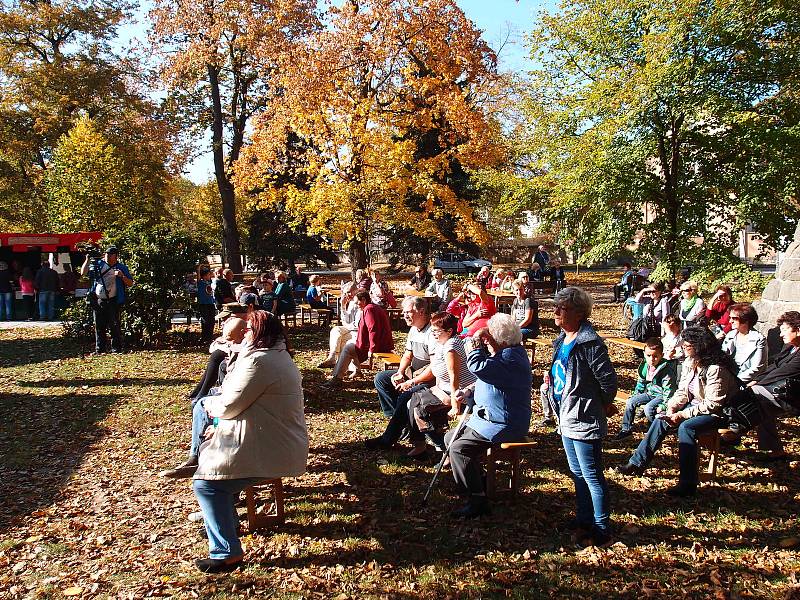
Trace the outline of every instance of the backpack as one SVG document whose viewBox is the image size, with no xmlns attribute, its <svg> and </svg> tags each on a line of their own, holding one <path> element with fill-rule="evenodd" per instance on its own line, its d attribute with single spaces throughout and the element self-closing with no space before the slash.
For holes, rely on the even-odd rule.
<svg viewBox="0 0 800 600">
<path fill-rule="evenodd" d="M 631 323 L 628 329 L 626 338 L 640 342 L 643 342 L 651 337 L 660 337 L 660 329 L 659 324 L 653 315 L 636 318 Z"/>
</svg>

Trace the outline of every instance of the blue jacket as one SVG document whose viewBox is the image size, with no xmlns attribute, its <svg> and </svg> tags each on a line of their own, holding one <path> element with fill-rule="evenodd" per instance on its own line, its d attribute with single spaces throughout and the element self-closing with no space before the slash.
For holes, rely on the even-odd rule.
<svg viewBox="0 0 800 600">
<path fill-rule="evenodd" d="M 588 321 L 584 321 L 579 330 L 567 362 L 565 382 L 560 403 L 556 405 L 552 393 L 552 384 L 548 390 L 548 400 L 559 417 L 559 430 L 562 435 L 573 440 L 588 441 L 602 439 L 607 433 L 605 406 L 613 402 L 617 392 L 617 377 L 609 357 L 606 345 Z M 553 356 L 557 356 L 559 349 L 565 338 L 564 331 L 553 342 L 554 349 Z"/>
<path fill-rule="evenodd" d="M 524 440 L 529 430 L 531 417 L 531 390 L 532 376 L 530 362 L 525 351 L 521 345 L 506 347 L 492 357 L 485 349 L 476 349 L 467 354 L 467 367 L 477 378 L 474 395 L 475 404 L 472 415 L 467 423 L 469 427 L 492 442 L 519 441 Z"/>
<path fill-rule="evenodd" d="M 113 267 L 110 267 L 106 261 L 98 260 L 97 265 L 98 271 L 102 272 L 105 267 L 109 267 L 120 271 L 124 274 L 126 278 L 131 279 L 132 278 L 128 269 L 121 261 L 117 261 Z M 117 284 L 116 295 L 117 303 L 121 305 L 125 303 L 126 299 L 126 287 L 121 277 L 117 277 Z"/>
</svg>

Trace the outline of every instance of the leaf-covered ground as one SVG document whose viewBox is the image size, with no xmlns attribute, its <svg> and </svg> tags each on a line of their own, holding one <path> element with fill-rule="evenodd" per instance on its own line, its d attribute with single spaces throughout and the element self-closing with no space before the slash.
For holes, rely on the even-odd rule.
<svg viewBox="0 0 800 600">
<path fill-rule="evenodd" d="M 450 474 L 446 473 L 428 508 L 418 507 L 434 466 L 404 459 L 404 451 L 381 453 L 364 451 L 361 441 L 380 432 L 385 425 L 369 380 L 332 393 L 319 388 L 326 374 L 315 368 L 326 348 L 326 332 L 310 325 L 290 332 L 304 377 L 311 444 L 308 474 L 287 481 L 287 523 L 278 529 L 245 536 L 247 567 L 231 575 L 207 576 L 195 572 L 192 560 L 207 553 L 200 526 L 186 519 L 197 508 L 188 482 L 158 479 L 156 473 L 183 460 L 188 445 L 189 405 L 184 397 L 202 372 L 206 356 L 197 348 L 81 359 L 76 345 L 57 336 L 57 332 L 21 329 L 0 331 L 0 597 L 237 597 L 249 595 L 288 598 L 461 598 L 618 597 L 769 598 L 798 597 L 798 462 L 764 466 L 754 463 L 755 449 L 748 446 L 724 449 L 718 482 L 704 485 L 695 501 L 675 501 L 663 494 L 677 476 L 676 444 L 668 442 L 647 477 L 626 479 L 608 472 L 617 543 L 609 549 L 576 551 L 569 536 L 557 527 L 572 516 L 574 494 L 558 438 L 551 430 L 531 428 L 538 447 L 525 455 L 524 489 L 516 501 L 499 497 L 491 517 L 464 524 L 446 516 L 458 502 Z M 634 356 L 628 349 L 610 348 L 624 389 L 632 389 Z M 619 307 L 600 305 L 593 316 L 602 334 L 620 333 Z M 638 439 L 606 446 L 607 466 L 623 463 Z M 798 456 L 798 422 L 789 420 L 783 429 L 791 451 Z M 542 310 L 546 336 L 553 337 L 551 309 Z M 537 385 L 549 353 L 540 349 L 535 377 Z M 540 420 L 538 394 L 534 400 L 534 423 Z"/>
</svg>

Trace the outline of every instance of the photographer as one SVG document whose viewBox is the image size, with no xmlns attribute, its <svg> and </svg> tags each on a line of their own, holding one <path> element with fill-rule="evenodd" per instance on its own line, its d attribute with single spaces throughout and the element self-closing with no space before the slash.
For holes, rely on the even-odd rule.
<svg viewBox="0 0 800 600">
<path fill-rule="evenodd" d="M 95 353 L 99 354 L 107 351 L 108 344 L 106 331 L 111 330 L 111 353 L 122 353 L 122 339 L 120 321 L 120 310 L 126 299 L 126 288 L 134 284 L 127 266 L 118 261 L 118 251 L 116 247 L 110 245 L 105 252 L 104 259 L 100 259 L 93 253 L 89 251 L 81 269 L 81 276 L 90 275 L 90 287 L 88 296 L 94 315 L 96 342 Z"/>
</svg>

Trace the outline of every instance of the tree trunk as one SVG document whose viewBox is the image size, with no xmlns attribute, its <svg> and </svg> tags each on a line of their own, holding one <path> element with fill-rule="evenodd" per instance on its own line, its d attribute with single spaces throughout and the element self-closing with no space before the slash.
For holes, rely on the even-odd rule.
<svg viewBox="0 0 800 600">
<path fill-rule="evenodd" d="M 349 255 L 351 266 L 351 270 L 354 280 L 356 270 L 367 268 L 369 265 L 365 242 L 358 240 L 351 240 L 349 246 Z"/>
<path fill-rule="evenodd" d="M 212 97 L 212 147 L 216 179 L 222 205 L 223 254 L 227 259 L 230 268 L 236 273 L 242 273 L 242 264 L 240 248 L 240 239 L 236 219 L 236 211 L 235 192 L 225 165 L 223 134 L 223 117 L 217 67 L 208 64 L 207 68 Z"/>
</svg>

